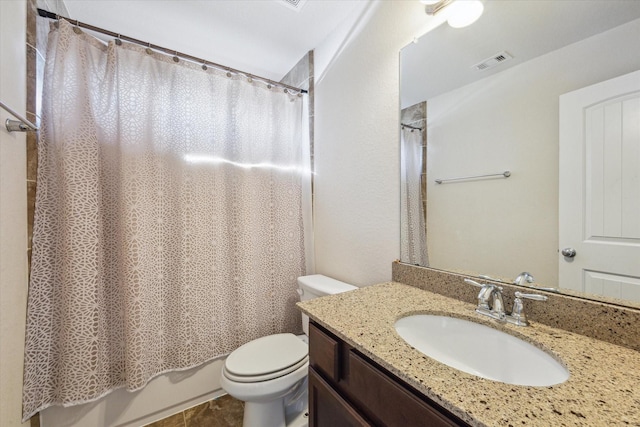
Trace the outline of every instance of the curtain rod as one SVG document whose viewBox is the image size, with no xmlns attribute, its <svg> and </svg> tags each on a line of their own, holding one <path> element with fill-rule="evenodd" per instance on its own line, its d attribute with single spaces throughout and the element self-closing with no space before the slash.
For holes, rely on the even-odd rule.
<svg viewBox="0 0 640 427">
<path fill-rule="evenodd" d="M 205 70 L 208 65 L 231 73 L 243 75 L 250 79 L 258 80 L 279 87 L 301 93 L 308 93 L 307 90 L 302 89 L 249 73 L 208 61 L 204 59 L 149 43 L 127 36 L 98 27 L 65 17 L 43 9 L 39 8 L 37 10 L 39 16 L 46 18 L 58 20 L 63 19 L 76 26 L 113 37 L 117 39 L 126 41 L 168 54 L 183 58 L 202 65 Z"/>
<path fill-rule="evenodd" d="M 8 105 L 1 101 L 0 102 L 0 107 L 19 120 L 14 120 L 6 119 L 5 126 L 8 132 L 13 132 L 17 131 L 21 132 L 32 131 L 38 131 L 39 127 L 34 124 L 9 107 Z"/>
</svg>

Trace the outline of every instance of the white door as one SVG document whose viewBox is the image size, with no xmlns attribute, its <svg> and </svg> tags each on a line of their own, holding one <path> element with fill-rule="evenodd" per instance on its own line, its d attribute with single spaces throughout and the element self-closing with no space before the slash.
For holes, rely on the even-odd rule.
<svg viewBox="0 0 640 427">
<path fill-rule="evenodd" d="M 640 302 L 640 70 L 632 73 L 568 93 L 560 96 L 559 218 L 560 222 L 559 237 L 559 287 Z M 575 251 L 573 258 L 570 249 Z"/>
</svg>

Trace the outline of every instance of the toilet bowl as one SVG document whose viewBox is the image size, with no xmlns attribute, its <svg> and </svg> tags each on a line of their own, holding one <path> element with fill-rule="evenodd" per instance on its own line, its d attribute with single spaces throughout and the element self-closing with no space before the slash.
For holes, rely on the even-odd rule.
<svg viewBox="0 0 640 427">
<path fill-rule="evenodd" d="M 308 359 L 308 347 L 306 334 L 308 334 L 308 317 L 303 315 L 303 328 L 306 335 L 298 336 L 288 333 L 265 336 L 245 344 L 232 352 L 225 361 L 222 371 L 221 382 L 222 388 L 230 395 L 245 402 L 243 427 L 304 427 L 308 425 L 307 419 L 308 399 L 307 391 Z M 353 286 L 322 275 L 311 275 L 298 278 L 299 293 L 302 301 L 326 295 L 349 291 L 357 288 Z"/>
</svg>

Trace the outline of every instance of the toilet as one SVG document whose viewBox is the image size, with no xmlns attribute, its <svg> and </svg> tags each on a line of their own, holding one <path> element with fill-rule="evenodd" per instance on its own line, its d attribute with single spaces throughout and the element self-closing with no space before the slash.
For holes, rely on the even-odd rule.
<svg viewBox="0 0 640 427">
<path fill-rule="evenodd" d="M 270 335 L 256 339 L 243 345 L 231 353 L 227 358 L 222 369 L 221 386 L 230 395 L 245 402 L 243 427 L 304 427 L 308 425 L 307 415 L 308 407 L 307 382 L 308 368 L 308 329 L 309 317 L 303 314 L 302 319 L 304 335 L 298 336 L 288 333 Z M 322 275 L 310 275 L 298 277 L 298 292 L 302 301 L 318 297 L 354 290 L 356 287 Z"/>
</svg>

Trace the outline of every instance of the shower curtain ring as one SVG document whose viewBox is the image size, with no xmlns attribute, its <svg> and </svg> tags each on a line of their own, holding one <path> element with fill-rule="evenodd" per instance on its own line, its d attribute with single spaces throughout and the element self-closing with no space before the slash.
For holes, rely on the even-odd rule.
<svg viewBox="0 0 640 427">
<path fill-rule="evenodd" d="M 150 43 L 148 42 L 147 44 L 146 53 L 150 55 L 151 53 L 152 55 L 153 51 L 150 47 Z"/>
<path fill-rule="evenodd" d="M 122 35 L 118 34 L 116 40 L 115 39 L 115 44 L 119 46 L 122 45 L 122 42 L 120 38 L 121 36 Z"/>
<path fill-rule="evenodd" d="M 204 61 L 203 60 L 202 69 L 206 71 L 208 68 L 206 64 L 206 61 Z"/>
<path fill-rule="evenodd" d="M 179 52 L 175 51 L 175 55 L 173 57 L 173 61 L 177 63 L 178 61 L 179 63 L 178 53 Z"/>
</svg>

